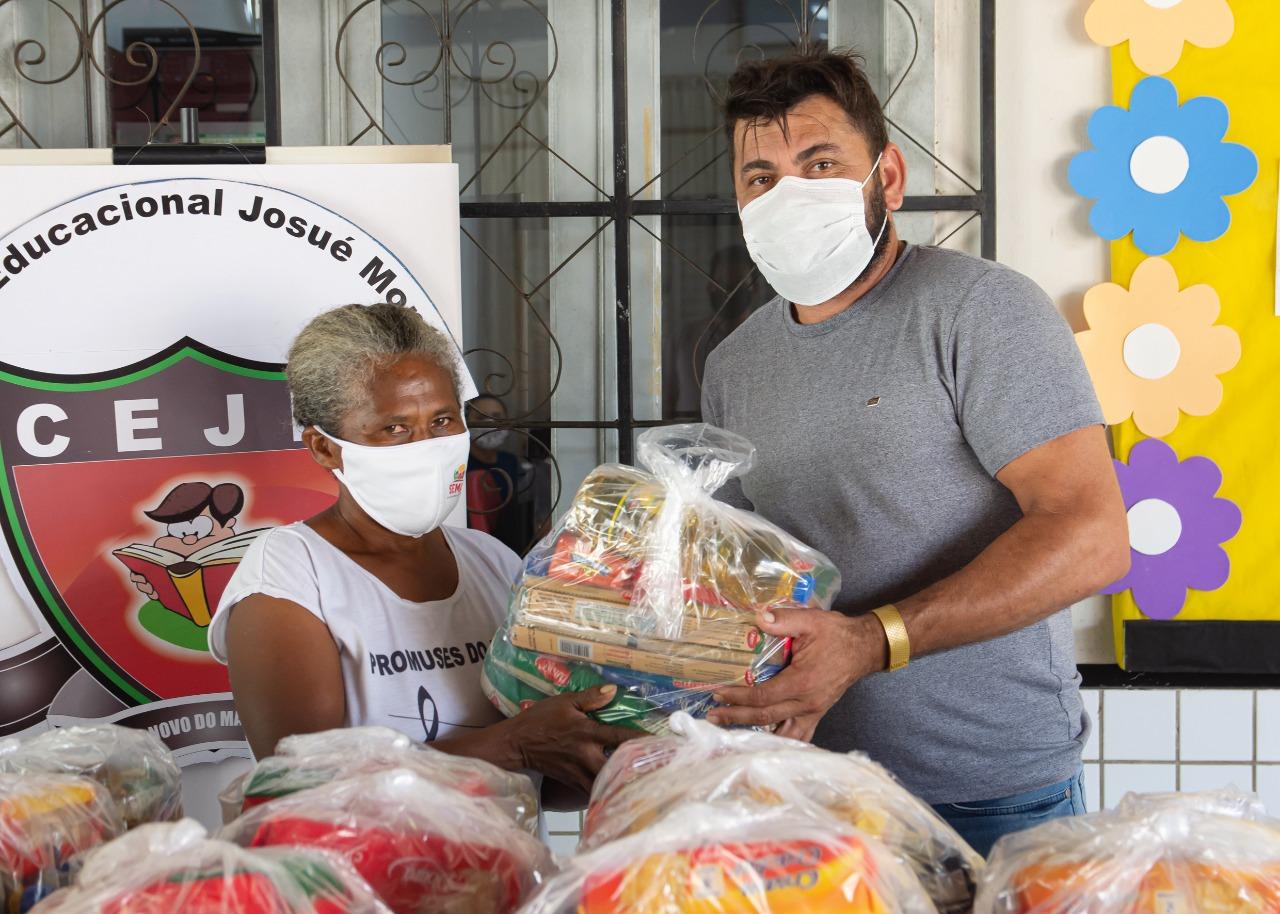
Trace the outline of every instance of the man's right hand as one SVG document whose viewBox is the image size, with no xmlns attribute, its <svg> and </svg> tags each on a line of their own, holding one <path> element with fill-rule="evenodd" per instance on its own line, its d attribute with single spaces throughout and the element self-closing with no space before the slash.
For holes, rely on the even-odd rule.
<svg viewBox="0 0 1280 914">
<path fill-rule="evenodd" d="M 506 723 L 507 733 L 526 768 L 540 772 L 550 778 L 589 793 L 596 775 L 607 759 L 606 753 L 627 740 L 643 735 L 638 731 L 602 724 L 589 717 L 587 713 L 606 707 L 614 698 L 618 687 L 609 685 L 578 692 L 568 693 L 535 702 Z"/>
<path fill-rule="evenodd" d="M 130 580 L 143 595 L 152 600 L 158 599 L 157 593 L 155 589 L 142 574 L 130 573 Z"/>
</svg>

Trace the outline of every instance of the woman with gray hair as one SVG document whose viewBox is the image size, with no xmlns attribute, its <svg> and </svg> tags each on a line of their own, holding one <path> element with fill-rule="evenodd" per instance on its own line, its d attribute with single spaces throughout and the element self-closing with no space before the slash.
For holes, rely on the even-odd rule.
<svg viewBox="0 0 1280 914">
<path fill-rule="evenodd" d="M 573 788 L 588 789 L 609 750 L 632 733 L 595 722 L 586 714 L 612 700 L 613 687 L 550 698 L 505 721 L 483 696 L 480 685 L 481 662 L 500 623 L 522 561 L 502 543 L 482 532 L 443 525 L 462 493 L 469 445 L 460 399 L 461 372 L 452 342 L 409 307 L 348 305 L 321 314 L 303 329 L 290 348 L 287 373 L 294 415 L 313 460 L 335 474 L 339 491 L 335 504 L 309 520 L 273 529 L 254 542 L 228 585 L 209 632 L 212 655 L 228 665 L 237 709 L 255 755 L 267 756 L 283 736 L 338 727 L 376 724 L 391 727 L 448 752 L 481 758 L 511 770 L 532 769 Z"/>
</svg>

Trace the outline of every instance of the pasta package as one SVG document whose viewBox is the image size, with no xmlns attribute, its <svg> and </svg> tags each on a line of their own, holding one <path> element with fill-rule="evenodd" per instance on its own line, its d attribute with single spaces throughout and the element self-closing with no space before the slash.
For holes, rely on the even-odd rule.
<svg viewBox="0 0 1280 914">
<path fill-rule="evenodd" d="M 993 849 L 975 904 L 975 914 L 1264 914 L 1280 911 L 1280 822 L 1267 818 L 1256 801 L 1236 791 L 1126 797 L 1115 810 L 1053 821 L 1001 839 Z"/>
<path fill-rule="evenodd" d="M 725 730 L 680 714 L 672 719 L 672 736 L 634 740 L 618 748 L 596 781 L 584 825 L 581 848 L 593 849 L 641 831 L 671 811 L 689 803 L 734 804 L 782 808 L 820 820 L 831 817 L 879 841 L 894 856 L 908 866 L 941 914 L 960 914 L 971 909 L 983 858 L 931 809 L 899 785 L 885 769 L 860 753 L 838 754 L 762 732 Z"/>
<path fill-rule="evenodd" d="M 523 910 L 521 914 L 812 914 L 816 912 L 847 912 L 851 914 L 931 914 L 933 907 L 912 873 L 871 838 L 838 821 L 799 816 L 784 808 L 766 809 L 694 803 L 679 809 L 649 828 L 573 858 Z"/>
<path fill-rule="evenodd" d="M 128 828 L 151 822 L 174 821 L 182 817 L 181 772 L 171 753 L 160 739 L 148 731 L 108 724 L 50 729 L 26 741 L 9 740 L 0 745 L 0 770 L 18 773 L 55 773 L 77 775 L 93 779 L 106 789 Z"/>
<path fill-rule="evenodd" d="M 552 868 L 548 849 L 488 800 L 470 797 L 402 768 L 345 778 L 273 800 L 252 810 L 223 828 L 219 835 L 244 847 L 304 846 L 336 852 L 351 863 L 395 914 L 482 914 L 503 914 L 514 910 Z"/>
<path fill-rule="evenodd" d="M 43 897 L 70 882 L 72 858 L 120 835 L 124 828 L 118 812 L 104 788 L 94 780 L 69 775 L 0 773 L 0 900 L 9 914 L 27 911 Z"/>
<path fill-rule="evenodd" d="M 307 735 L 305 741 L 290 736 L 295 742 L 280 741 L 285 750 L 295 753 L 262 758 L 248 775 L 235 780 L 221 796 L 224 806 L 241 813 L 270 801 L 343 778 L 399 768 L 410 770 L 429 782 L 445 786 L 472 797 L 487 798 L 528 831 L 536 833 L 539 804 L 534 784 L 527 775 L 509 772 L 478 759 L 450 755 L 404 739 L 403 745 L 394 738 L 402 735 L 385 728 L 356 728 L 369 738 L 361 743 L 348 743 L 348 736 L 341 731 L 329 731 Z"/>
<path fill-rule="evenodd" d="M 617 699 L 596 715 L 599 720 L 657 733 L 665 732 L 667 715 L 679 710 L 701 717 L 711 707 L 713 690 L 723 685 L 753 685 L 773 677 L 789 661 L 790 640 L 766 634 L 758 624 L 761 612 L 794 607 L 828 609 L 840 588 L 840 574 L 826 557 L 754 514 L 715 501 L 712 494 L 730 479 L 750 471 L 755 449 L 742 437 L 707 424 L 692 424 L 650 429 L 638 438 L 638 454 L 644 469 L 606 463 L 587 476 L 562 520 L 532 551 L 513 593 L 508 616 L 486 658 L 484 687 L 492 702 L 506 715 L 549 695 L 594 685 L 617 684 Z"/>
<path fill-rule="evenodd" d="M 335 854 L 299 847 L 248 850 L 226 842 L 209 839 L 200 824 L 188 819 L 175 823 L 146 825 L 88 855 L 74 887 L 52 896 L 36 908 L 38 914 L 390 914 L 387 908 L 347 862 Z"/>
</svg>

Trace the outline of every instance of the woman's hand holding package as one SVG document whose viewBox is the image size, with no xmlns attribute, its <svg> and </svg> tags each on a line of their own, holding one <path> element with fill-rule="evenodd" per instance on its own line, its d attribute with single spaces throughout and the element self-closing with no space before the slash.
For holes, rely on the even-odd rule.
<svg viewBox="0 0 1280 914">
<path fill-rule="evenodd" d="M 607 706 L 616 693 L 616 686 L 609 686 L 556 696 L 534 703 L 503 725 L 510 728 L 512 737 L 526 768 L 538 771 L 559 782 L 589 792 L 596 775 L 607 759 L 605 752 L 642 733 L 599 723 L 586 715 Z"/>
<path fill-rule="evenodd" d="M 479 757 L 505 768 L 533 770 L 563 784 L 589 793 L 596 775 L 606 760 L 606 752 L 627 740 L 644 734 L 637 731 L 601 724 L 589 717 L 588 713 L 606 707 L 615 696 L 617 687 L 611 685 L 555 696 L 532 704 L 508 720 L 464 736 L 438 741 L 432 747 L 448 752 Z"/>
<path fill-rule="evenodd" d="M 791 664 L 772 679 L 755 686 L 739 686 L 717 689 L 715 701 L 727 706 L 710 711 L 707 719 L 718 725 L 779 726 L 779 735 L 810 741 L 820 720 L 850 686 L 868 675 L 887 668 L 887 644 L 882 627 L 873 615 L 849 617 L 839 613 L 806 609 L 779 609 L 760 615 L 760 628 L 768 634 L 792 638 Z"/>
</svg>

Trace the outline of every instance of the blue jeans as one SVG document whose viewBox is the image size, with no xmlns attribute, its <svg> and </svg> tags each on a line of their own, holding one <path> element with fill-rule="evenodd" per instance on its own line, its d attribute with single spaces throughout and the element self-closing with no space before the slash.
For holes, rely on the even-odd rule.
<svg viewBox="0 0 1280 914">
<path fill-rule="evenodd" d="M 986 857 L 997 840 L 1004 835 L 1024 830 L 1053 819 L 1084 814 L 1083 769 L 1072 778 L 1041 788 L 1012 796 L 989 800 L 954 804 L 940 804 L 933 807 L 978 853 Z"/>
</svg>

